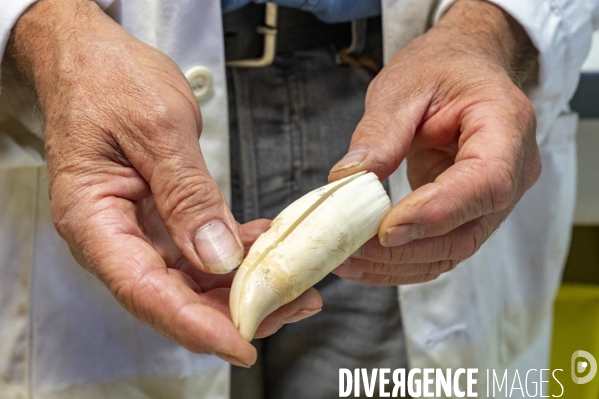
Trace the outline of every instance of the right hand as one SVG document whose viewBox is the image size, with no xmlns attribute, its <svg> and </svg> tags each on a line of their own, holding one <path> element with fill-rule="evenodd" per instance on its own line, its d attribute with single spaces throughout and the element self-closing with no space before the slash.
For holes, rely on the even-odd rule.
<svg viewBox="0 0 599 399">
<path fill-rule="evenodd" d="M 248 366 L 255 362 L 256 350 L 240 336 L 228 316 L 228 295 L 232 275 L 215 276 L 208 273 L 226 273 L 238 266 L 243 257 L 243 246 L 251 244 L 267 226 L 259 220 L 239 228 L 218 188 L 211 178 L 201 153 L 198 141 L 202 126 L 199 108 L 187 81 L 175 63 L 164 54 L 134 38 L 103 13 L 93 2 L 85 0 L 42 0 L 23 15 L 13 31 L 10 51 L 17 64 L 34 83 L 46 121 L 46 145 L 53 219 L 59 233 L 65 239 L 78 262 L 101 280 L 130 313 L 193 352 L 214 353 L 231 363 Z M 297 300 L 271 315 L 259 331 L 260 336 L 272 334 L 284 323 L 306 317 L 321 307 L 320 296 L 312 289 Z"/>
</svg>

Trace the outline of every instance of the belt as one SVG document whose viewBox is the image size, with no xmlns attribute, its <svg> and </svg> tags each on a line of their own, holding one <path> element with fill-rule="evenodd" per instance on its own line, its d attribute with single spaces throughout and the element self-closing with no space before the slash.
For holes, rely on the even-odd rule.
<svg viewBox="0 0 599 399">
<path fill-rule="evenodd" d="M 291 8 L 277 6 L 274 2 L 263 5 L 251 3 L 240 9 L 223 15 L 223 23 L 225 43 L 225 54 L 228 66 L 235 67 L 265 67 L 271 65 L 276 55 L 293 52 L 331 46 L 338 50 L 350 46 L 352 39 L 352 23 L 340 23 L 330 24 L 320 21 L 311 13 Z"/>
</svg>

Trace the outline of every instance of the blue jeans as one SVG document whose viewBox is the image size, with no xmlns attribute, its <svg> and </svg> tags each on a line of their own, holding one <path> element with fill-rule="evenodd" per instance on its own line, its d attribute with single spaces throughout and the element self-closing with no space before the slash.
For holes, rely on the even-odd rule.
<svg viewBox="0 0 599 399">
<path fill-rule="evenodd" d="M 228 71 L 233 188 L 232 211 L 240 223 L 262 217 L 271 219 L 293 201 L 309 191 L 326 184 L 329 170 L 347 151 L 352 134 L 364 111 L 364 97 L 372 75 L 364 69 L 337 64 L 332 49 L 321 49 L 291 53 L 277 57 L 273 66 L 261 69 L 232 69 Z M 407 364 L 396 288 L 362 285 L 330 275 L 315 286 L 323 298 L 323 311 L 311 318 L 286 326 L 269 338 L 254 341 L 259 353 L 259 361 L 250 370 L 234 368 L 232 374 L 232 399 L 325 399 L 338 397 L 339 368 L 404 368 Z"/>
</svg>

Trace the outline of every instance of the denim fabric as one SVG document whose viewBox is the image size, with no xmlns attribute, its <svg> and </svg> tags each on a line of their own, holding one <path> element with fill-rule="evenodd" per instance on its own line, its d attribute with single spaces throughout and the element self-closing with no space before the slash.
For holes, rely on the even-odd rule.
<svg viewBox="0 0 599 399">
<path fill-rule="evenodd" d="M 336 64 L 334 52 L 325 49 L 279 56 L 271 67 L 260 69 L 229 69 L 228 75 L 233 184 L 232 209 L 237 220 L 246 221 L 262 217 L 273 218 L 290 203 L 305 193 L 327 183 L 328 170 L 347 152 L 351 136 L 364 111 L 364 97 L 372 75 L 362 69 Z M 338 397 L 338 368 L 364 368 L 385 367 L 393 369 L 407 366 L 396 287 L 375 287 L 351 282 L 330 275 L 316 286 L 323 298 L 324 307 L 321 313 L 306 320 L 285 326 L 272 337 L 255 341 L 259 354 L 258 364 L 249 370 L 234 368 L 232 375 L 232 399 L 323 399 Z"/>
<path fill-rule="evenodd" d="M 315 16 L 324 21 L 329 23 L 338 22 L 344 22 L 381 15 L 381 0 L 253 0 L 257 3 L 263 4 L 268 1 L 272 1 L 282 6 L 300 9 L 304 11 L 312 12 Z M 222 0 L 222 8 L 224 13 L 237 9 L 249 3 L 251 0 Z"/>
</svg>

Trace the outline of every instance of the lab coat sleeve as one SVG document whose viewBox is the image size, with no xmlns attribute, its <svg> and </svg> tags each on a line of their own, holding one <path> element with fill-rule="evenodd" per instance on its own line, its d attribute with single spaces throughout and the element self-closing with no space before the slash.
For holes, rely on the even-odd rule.
<svg viewBox="0 0 599 399">
<path fill-rule="evenodd" d="M 599 29 L 599 0 L 586 0 L 586 4 L 591 13 L 592 19 L 593 29 L 595 30 Z"/>
<path fill-rule="evenodd" d="M 599 0 L 485 0 L 498 6 L 511 15 L 526 31 L 539 53 L 539 68 L 538 83 L 526 91 L 537 113 L 537 138 L 539 142 L 543 141 L 552 124 L 561 113 L 568 112 L 568 104 L 576 89 L 579 79 L 580 68 L 583 63 L 590 48 L 593 26 L 599 27 Z M 434 19 L 439 19 L 456 0 L 441 0 Z"/>
<path fill-rule="evenodd" d="M 0 8 L 2 11 L 2 16 L 0 19 L 0 55 L 3 57 L 12 29 L 16 22 L 25 11 L 25 10 L 38 0 L 0 0 Z"/>
<path fill-rule="evenodd" d="M 2 16 L 0 19 L 0 58 L 3 58 L 12 29 L 22 14 L 32 5 L 39 0 L 0 0 L 0 8 L 2 11 Z M 102 9 L 107 8 L 114 0 L 95 0 Z"/>
<path fill-rule="evenodd" d="M 16 118 L 25 128 L 39 137 L 43 139 L 43 119 L 37 105 L 37 100 L 34 93 L 22 79 L 22 77 L 17 76 L 11 71 L 8 73 L 0 68 L 0 114 L 10 115 Z M 3 59 L 7 44 L 12 30 L 14 26 L 23 13 L 38 0 L 0 0 L 0 10 L 2 10 L 2 15 L 0 18 L 0 59 Z M 111 5 L 114 0 L 96 0 L 96 2 L 103 10 Z"/>
</svg>

